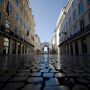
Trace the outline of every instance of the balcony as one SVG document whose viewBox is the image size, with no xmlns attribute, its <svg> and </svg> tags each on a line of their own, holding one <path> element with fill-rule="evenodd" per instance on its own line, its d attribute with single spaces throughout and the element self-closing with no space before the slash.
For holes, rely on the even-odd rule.
<svg viewBox="0 0 90 90">
<path fill-rule="evenodd" d="M 59 44 L 59 46 L 63 45 L 77 39 L 82 37 L 90 33 L 90 24 L 88 25 L 82 30 L 78 31 L 79 32 L 71 36 L 66 40 Z"/>
<path fill-rule="evenodd" d="M 2 25 L 0 25 L 0 34 L 1 34 L 9 38 L 13 38 L 11 39 L 16 40 L 25 44 L 27 44 L 33 47 L 35 46 L 33 45 L 27 41 L 25 40 L 21 37 L 18 37 L 20 36 L 16 34 L 9 29 Z"/>
</svg>

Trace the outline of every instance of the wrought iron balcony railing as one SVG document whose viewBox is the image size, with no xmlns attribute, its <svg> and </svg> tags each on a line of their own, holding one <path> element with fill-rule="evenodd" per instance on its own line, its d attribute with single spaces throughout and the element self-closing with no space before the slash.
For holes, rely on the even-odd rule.
<svg viewBox="0 0 90 90">
<path fill-rule="evenodd" d="M 60 46 L 69 42 L 73 40 L 75 40 L 90 33 L 90 24 L 88 25 L 84 28 L 73 35 L 72 35 L 66 40 L 59 44 L 59 46 Z"/>
<path fill-rule="evenodd" d="M 4 27 L 6 26 L 0 25 L 0 33 L 9 38 L 12 38 L 13 39 L 21 42 L 29 45 L 34 47 L 34 45 L 33 45 L 27 41 L 25 40 L 21 37 L 12 31 L 8 28 Z"/>
</svg>

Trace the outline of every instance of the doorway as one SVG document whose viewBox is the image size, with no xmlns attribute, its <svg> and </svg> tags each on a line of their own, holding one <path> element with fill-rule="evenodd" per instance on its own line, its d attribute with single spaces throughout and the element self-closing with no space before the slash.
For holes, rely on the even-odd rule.
<svg viewBox="0 0 90 90">
<path fill-rule="evenodd" d="M 4 39 L 4 43 L 3 44 L 4 46 L 3 51 L 4 56 L 5 55 L 9 54 L 9 39 L 5 37 Z"/>
</svg>

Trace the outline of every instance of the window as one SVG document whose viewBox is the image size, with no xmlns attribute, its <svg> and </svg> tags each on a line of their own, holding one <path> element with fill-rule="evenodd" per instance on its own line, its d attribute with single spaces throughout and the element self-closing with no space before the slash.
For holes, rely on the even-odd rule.
<svg viewBox="0 0 90 90">
<path fill-rule="evenodd" d="M 22 25 L 22 18 L 20 18 L 20 25 Z"/>
<path fill-rule="evenodd" d="M 73 21 L 75 21 L 77 17 L 76 13 L 76 9 L 73 13 Z"/>
<path fill-rule="evenodd" d="M 72 30 L 70 30 L 70 36 L 72 36 Z"/>
<path fill-rule="evenodd" d="M 83 10 L 83 4 L 84 3 L 80 2 L 78 7 L 79 11 L 79 14 L 81 14 Z"/>
<path fill-rule="evenodd" d="M 18 0 L 16 0 L 16 5 L 18 8 Z"/>
<path fill-rule="evenodd" d="M 14 34 L 17 34 L 17 28 L 14 24 Z"/>
<path fill-rule="evenodd" d="M 20 13 L 22 14 L 22 6 L 20 9 Z"/>
<path fill-rule="evenodd" d="M 12 5 L 10 1 L 8 1 L 7 8 L 6 8 L 8 16 L 10 14 L 12 14 Z"/>
<path fill-rule="evenodd" d="M 3 0 L 0 0 L 0 4 L 2 4 Z"/>
<path fill-rule="evenodd" d="M 75 25 L 74 28 L 74 33 L 75 35 L 78 31 L 77 25 Z"/>
<path fill-rule="evenodd" d="M 6 28 L 10 29 L 10 25 L 11 27 L 10 22 L 7 18 L 6 23 Z"/>
<path fill-rule="evenodd" d="M 18 14 L 16 10 L 15 12 L 14 18 L 17 22 L 18 18 Z"/>
<path fill-rule="evenodd" d="M 12 5 L 9 0 L 8 4 L 9 2 L 9 12 L 11 15 L 12 11 Z"/>
<path fill-rule="evenodd" d="M 21 37 L 21 30 L 19 30 L 19 40 Z"/>
<path fill-rule="evenodd" d="M 84 20 L 81 20 L 80 23 L 80 30 L 84 30 Z"/>
<path fill-rule="evenodd" d="M 90 3 L 90 0 L 87 1 Z"/>
</svg>

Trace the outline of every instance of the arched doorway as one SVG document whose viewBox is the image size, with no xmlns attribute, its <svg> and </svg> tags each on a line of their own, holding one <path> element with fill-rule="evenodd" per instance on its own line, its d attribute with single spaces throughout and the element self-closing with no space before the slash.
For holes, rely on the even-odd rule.
<svg viewBox="0 0 90 90">
<path fill-rule="evenodd" d="M 42 53 L 45 54 L 49 54 L 49 43 L 47 42 L 43 42 L 42 45 Z"/>
</svg>

